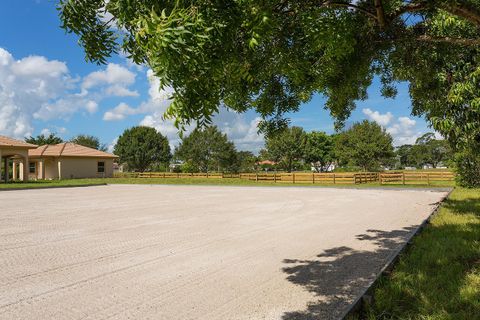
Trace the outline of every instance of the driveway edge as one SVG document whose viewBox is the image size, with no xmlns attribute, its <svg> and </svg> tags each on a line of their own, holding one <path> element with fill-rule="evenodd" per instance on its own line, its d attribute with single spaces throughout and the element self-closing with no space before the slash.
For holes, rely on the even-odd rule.
<svg viewBox="0 0 480 320">
<path fill-rule="evenodd" d="M 405 250 L 409 248 L 412 243 L 414 238 L 421 233 L 421 232 L 430 222 L 433 217 L 438 214 L 439 211 L 444 202 L 450 195 L 455 188 L 451 187 L 448 192 L 436 205 L 429 216 L 425 219 L 415 232 L 410 235 L 406 240 L 403 245 L 399 248 L 391 255 L 386 263 L 378 273 L 375 278 L 371 283 L 355 301 L 350 306 L 342 315 L 339 319 L 345 320 L 352 316 L 357 315 L 362 311 L 365 305 L 371 303 L 373 300 L 373 292 L 378 284 L 380 278 L 393 270 L 401 255 Z"/>
</svg>

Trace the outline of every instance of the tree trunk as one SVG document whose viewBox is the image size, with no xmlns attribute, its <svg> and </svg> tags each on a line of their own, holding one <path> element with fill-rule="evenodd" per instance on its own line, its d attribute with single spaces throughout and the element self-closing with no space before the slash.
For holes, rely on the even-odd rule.
<svg viewBox="0 0 480 320">
<path fill-rule="evenodd" d="M 384 29 L 386 25 L 386 21 L 382 0 L 374 0 L 374 3 L 377 17 L 378 23 L 381 29 Z"/>
</svg>

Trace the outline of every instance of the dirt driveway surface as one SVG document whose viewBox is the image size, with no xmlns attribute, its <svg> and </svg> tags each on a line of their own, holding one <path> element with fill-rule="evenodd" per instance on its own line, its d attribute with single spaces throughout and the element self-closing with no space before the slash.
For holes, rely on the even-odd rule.
<svg viewBox="0 0 480 320">
<path fill-rule="evenodd" d="M 119 185 L 82 188 L 14 191 L 0 192 L 0 319 L 286 319 L 335 319 L 373 278 L 394 250 L 426 217 L 446 192 L 277 187 L 171 186 Z"/>
</svg>

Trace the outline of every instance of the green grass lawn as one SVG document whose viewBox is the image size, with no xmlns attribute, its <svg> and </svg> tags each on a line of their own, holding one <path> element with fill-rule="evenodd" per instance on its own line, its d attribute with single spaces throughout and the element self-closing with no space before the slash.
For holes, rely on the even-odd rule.
<svg viewBox="0 0 480 320">
<path fill-rule="evenodd" d="M 102 179 L 68 179 L 64 180 L 50 180 L 52 181 L 47 180 L 29 181 L 24 183 L 22 182 L 10 182 L 6 184 L 0 181 L 0 190 L 5 189 L 28 189 L 41 188 L 56 187 L 79 186 L 83 186 L 97 184 L 104 184 L 107 182 Z"/>
<path fill-rule="evenodd" d="M 480 319 L 480 189 L 468 189 L 456 188 L 431 222 L 415 239 L 413 244 L 401 258 L 390 275 L 382 278 L 374 292 L 374 303 L 360 319 L 438 319 L 467 320 Z"/>
<path fill-rule="evenodd" d="M 389 187 L 396 188 L 401 187 L 414 188 L 437 187 L 450 187 L 454 186 L 454 182 L 433 181 L 430 186 L 422 184 L 409 184 L 405 185 L 397 184 L 381 185 L 377 182 L 364 184 L 353 184 L 311 183 L 299 182 L 295 183 L 266 181 L 252 181 L 244 179 L 226 178 L 222 179 L 208 178 L 110 178 L 100 179 L 70 179 L 45 181 L 41 180 L 37 181 L 30 181 L 26 183 L 18 182 L 11 182 L 7 184 L 0 183 L 0 189 L 32 188 L 47 187 L 82 186 L 93 184 L 170 184 L 193 185 L 216 185 L 263 186 L 307 186 L 330 187 L 350 187 L 357 188 L 380 187 Z"/>
<path fill-rule="evenodd" d="M 352 187 L 356 188 L 377 187 L 391 187 L 395 188 L 402 187 L 418 188 L 433 187 L 453 187 L 455 182 L 443 181 L 433 181 L 430 186 L 422 184 L 406 184 L 408 185 L 396 184 L 381 185 L 378 182 L 362 184 L 349 184 L 317 183 L 313 184 L 309 182 L 298 182 L 294 184 L 289 182 L 257 181 L 243 179 L 229 178 L 220 179 L 210 178 L 131 178 L 113 178 L 101 180 L 111 184 L 166 184 L 199 185 L 242 185 L 246 186 L 250 185 L 269 186 L 308 186 L 331 187 Z"/>
</svg>

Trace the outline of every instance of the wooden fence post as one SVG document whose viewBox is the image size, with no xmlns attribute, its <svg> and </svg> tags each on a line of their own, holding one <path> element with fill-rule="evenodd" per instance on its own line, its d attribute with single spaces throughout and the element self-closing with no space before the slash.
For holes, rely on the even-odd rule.
<svg viewBox="0 0 480 320">
<path fill-rule="evenodd" d="M 276 172 L 274 172 L 274 180 L 275 184 L 277 180 L 276 177 Z"/>
<path fill-rule="evenodd" d="M 430 185 L 430 173 L 429 172 L 425 173 L 427 174 L 427 185 Z"/>
<path fill-rule="evenodd" d="M 256 174 L 255 181 L 258 182 L 258 172 L 256 172 Z"/>
<path fill-rule="evenodd" d="M 336 177 L 334 172 L 333 175 L 333 184 L 336 184 Z"/>
<path fill-rule="evenodd" d="M 312 183 L 315 184 L 315 173 L 312 173 Z"/>
<path fill-rule="evenodd" d="M 402 175 L 402 182 L 404 186 L 405 184 L 405 172 L 403 172 Z"/>
<path fill-rule="evenodd" d="M 295 183 L 295 173 L 292 173 L 292 179 L 294 185 Z"/>
</svg>

